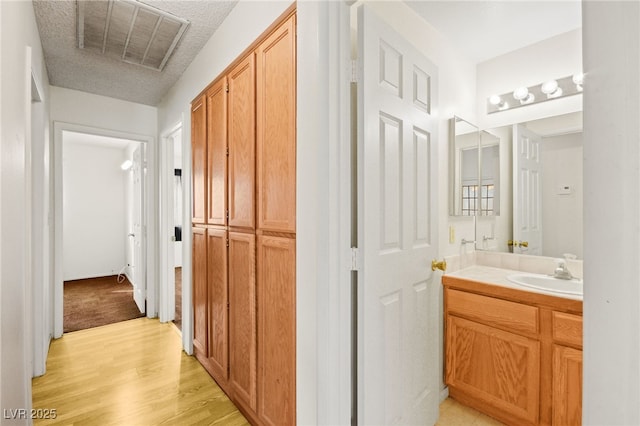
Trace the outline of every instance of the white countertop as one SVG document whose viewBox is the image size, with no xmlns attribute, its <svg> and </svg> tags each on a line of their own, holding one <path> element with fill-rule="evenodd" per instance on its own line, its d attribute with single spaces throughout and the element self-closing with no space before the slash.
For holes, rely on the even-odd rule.
<svg viewBox="0 0 640 426">
<path fill-rule="evenodd" d="M 567 294 L 529 287 L 519 285 L 508 280 L 507 276 L 514 274 L 521 274 L 527 272 L 478 265 L 474 265 L 455 272 L 449 273 L 445 273 L 446 276 L 456 277 L 488 284 L 524 291 L 543 294 L 563 298 L 575 300 L 584 300 L 582 295 Z"/>
</svg>

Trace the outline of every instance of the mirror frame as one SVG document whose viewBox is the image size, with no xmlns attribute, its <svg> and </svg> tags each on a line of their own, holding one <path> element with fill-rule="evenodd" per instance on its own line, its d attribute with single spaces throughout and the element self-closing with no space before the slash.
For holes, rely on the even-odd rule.
<svg viewBox="0 0 640 426">
<path fill-rule="evenodd" d="M 461 168 L 455 166 L 459 163 L 456 142 L 457 133 L 456 132 L 457 124 L 462 122 L 469 126 L 475 128 L 476 138 L 476 147 L 480 149 L 480 135 L 479 128 L 472 123 L 458 116 L 454 115 L 449 121 L 449 216 L 464 217 L 473 217 L 477 215 L 478 211 L 477 207 L 480 200 L 476 200 L 476 210 L 474 215 L 462 215 L 462 203 L 456 203 L 459 202 L 456 191 L 458 182 L 461 181 L 461 175 L 458 180 L 458 176 L 461 172 Z M 476 176 L 476 182 L 480 181 L 480 156 L 478 159 L 478 176 Z"/>
</svg>

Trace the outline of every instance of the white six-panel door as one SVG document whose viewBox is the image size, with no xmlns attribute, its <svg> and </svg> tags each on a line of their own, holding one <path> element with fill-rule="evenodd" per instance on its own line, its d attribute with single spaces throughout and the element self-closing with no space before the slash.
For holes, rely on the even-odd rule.
<svg viewBox="0 0 640 426">
<path fill-rule="evenodd" d="M 519 123 L 513 126 L 513 185 L 514 197 L 513 238 L 515 242 L 514 252 L 536 255 L 542 255 L 542 215 L 541 185 L 542 181 L 541 146 L 542 138 Z M 528 242 L 528 248 L 517 244 L 523 241 Z"/>
<path fill-rule="evenodd" d="M 358 419 L 360 424 L 434 424 L 438 414 L 438 297 L 439 275 L 431 271 L 430 264 L 437 254 L 437 201 L 436 174 L 437 122 L 434 116 L 437 69 L 410 44 L 393 30 L 367 6 L 363 4 L 358 11 L 358 243 L 362 255 L 362 264 L 358 278 Z"/>
<path fill-rule="evenodd" d="M 145 238 L 144 215 L 144 158 L 142 153 L 143 148 L 140 143 L 133 153 L 133 235 L 134 247 L 132 271 L 133 277 L 133 294 L 134 300 L 141 313 L 145 313 L 146 307 L 146 267 L 144 245 Z"/>
</svg>

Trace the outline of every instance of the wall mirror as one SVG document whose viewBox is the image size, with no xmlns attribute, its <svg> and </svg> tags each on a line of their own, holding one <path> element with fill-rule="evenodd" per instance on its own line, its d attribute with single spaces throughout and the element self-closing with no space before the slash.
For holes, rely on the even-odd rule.
<svg viewBox="0 0 640 426">
<path fill-rule="evenodd" d="M 583 258 L 583 213 L 582 209 L 583 193 L 582 162 L 582 111 L 523 123 L 519 123 L 490 130 L 503 154 L 501 164 L 501 190 L 498 196 L 502 211 L 500 216 L 479 215 L 476 219 L 476 249 L 499 251 L 554 257 Z"/>
<path fill-rule="evenodd" d="M 489 216 L 498 215 L 500 211 L 500 138 L 488 131 L 479 131 L 477 126 L 457 116 L 451 119 L 450 124 L 449 159 L 450 183 L 449 212 L 450 216 Z"/>
</svg>

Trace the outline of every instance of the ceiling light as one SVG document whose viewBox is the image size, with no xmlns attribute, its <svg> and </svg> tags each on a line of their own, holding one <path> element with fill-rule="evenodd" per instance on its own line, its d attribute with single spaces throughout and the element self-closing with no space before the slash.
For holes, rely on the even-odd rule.
<svg viewBox="0 0 640 426">
<path fill-rule="evenodd" d="M 133 162 L 131 160 L 127 159 L 120 165 L 121 169 L 125 171 L 129 170 L 133 166 Z"/>
</svg>

